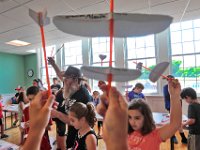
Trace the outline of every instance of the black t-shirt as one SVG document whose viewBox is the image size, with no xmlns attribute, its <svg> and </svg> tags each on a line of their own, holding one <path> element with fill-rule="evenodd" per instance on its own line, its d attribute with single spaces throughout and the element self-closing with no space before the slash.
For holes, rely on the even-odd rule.
<svg viewBox="0 0 200 150">
<path fill-rule="evenodd" d="M 77 101 L 75 102 L 81 102 L 85 104 L 86 104 L 91 101 L 92 101 L 92 98 L 88 91 L 85 87 L 86 86 L 83 86 L 81 85 L 78 91 L 71 96 L 70 99 L 73 99 Z M 75 139 L 78 132 L 78 130 L 77 130 L 72 126 L 69 125 L 68 127 L 67 142 L 66 141 L 67 145 L 67 149 L 68 148 L 74 147 L 73 146 L 75 142 Z"/>
<path fill-rule="evenodd" d="M 95 132 L 93 131 L 95 130 L 90 130 L 90 131 L 86 133 L 86 134 L 81 137 L 79 137 L 77 133 L 75 141 L 77 142 L 74 143 L 73 150 L 75 149 L 76 150 L 87 150 L 86 143 L 86 139 L 89 134 L 94 134 L 96 136 Z"/>
<path fill-rule="evenodd" d="M 51 89 L 55 89 L 58 90 L 62 87 L 58 84 L 53 84 L 52 86 L 51 84 Z"/>
<path fill-rule="evenodd" d="M 200 104 L 196 103 L 193 103 L 189 105 L 188 108 L 188 118 L 191 119 L 195 119 L 195 123 L 191 125 L 189 125 L 189 133 L 192 134 L 200 134 Z"/>
<path fill-rule="evenodd" d="M 61 90 L 59 90 L 56 95 L 56 100 L 58 103 L 57 110 L 61 112 L 65 113 L 65 105 L 63 105 L 64 98 L 63 97 L 63 91 Z"/>
</svg>

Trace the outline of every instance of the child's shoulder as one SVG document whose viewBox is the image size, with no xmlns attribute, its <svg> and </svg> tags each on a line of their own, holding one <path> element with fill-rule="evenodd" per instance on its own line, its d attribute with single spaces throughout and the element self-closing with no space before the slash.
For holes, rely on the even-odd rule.
<svg viewBox="0 0 200 150">
<path fill-rule="evenodd" d="M 188 105 L 190 106 L 188 107 L 190 107 L 194 108 L 190 110 L 196 109 L 200 109 L 200 103 L 192 103 Z"/>
</svg>

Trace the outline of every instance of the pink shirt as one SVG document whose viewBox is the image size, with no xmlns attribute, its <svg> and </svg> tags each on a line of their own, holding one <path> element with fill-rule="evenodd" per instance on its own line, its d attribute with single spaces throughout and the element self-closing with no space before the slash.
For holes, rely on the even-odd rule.
<svg viewBox="0 0 200 150">
<path fill-rule="evenodd" d="M 141 135 L 140 132 L 135 131 L 131 134 L 128 137 L 128 144 L 129 150 L 159 150 L 160 148 L 160 144 L 162 141 L 162 140 L 159 135 L 157 129 L 154 130 L 150 133 L 144 136 Z"/>
<path fill-rule="evenodd" d="M 0 103 L 0 110 L 1 108 L 0 113 L 0 118 L 3 118 L 3 109 L 2 111 L 3 107 L 3 106 L 1 102 Z"/>
</svg>

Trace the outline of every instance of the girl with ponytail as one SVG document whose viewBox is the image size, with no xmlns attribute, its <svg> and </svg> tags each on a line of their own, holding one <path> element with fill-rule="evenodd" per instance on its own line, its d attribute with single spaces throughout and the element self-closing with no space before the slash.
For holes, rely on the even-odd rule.
<svg viewBox="0 0 200 150">
<path fill-rule="evenodd" d="M 78 135 L 77 133 L 76 138 L 72 150 L 96 150 L 97 148 L 97 138 L 95 133 L 93 129 L 94 126 L 96 121 L 97 121 L 95 111 L 95 109 L 93 105 L 89 103 L 86 105 L 82 103 L 78 102 L 76 102 L 76 103 L 72 105 L 69 111 L 69 114 L 70 124 L 74 126 L 74 128 L 78 130 Z"/>
</svg>

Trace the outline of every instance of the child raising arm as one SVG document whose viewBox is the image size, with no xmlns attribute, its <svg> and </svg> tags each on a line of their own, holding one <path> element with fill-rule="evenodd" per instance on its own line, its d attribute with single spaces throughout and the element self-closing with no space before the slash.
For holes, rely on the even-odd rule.
<svg viewBox="0 0 200 150">
<path fill-rule="evenodd" d="M 180 94 L 181 89 L 180 84 L 177 80 L 171 80 L 167 83 L 169 84 L 169 91 L 171 99 L 170 121 L 170 123 L 163 126 L 163 127 L 156 129 L 156 127 L 155 122 L 154 122 L 152 113 L 148 105 L 144 101 L 140 100 L 134 102 L 129 105 L 128 116 L 129 127 L 128 134 L 129 132 L 128 141 L 129 150 L 137 149 L 140 150 L 147 150 L 151 149 L 155 150 L 159 150 L 160 144 L 163 140 L 164 141 L 172 136 L 179 128 L 181 124 L 181 120 L 182 113 L 181 109 Z"/>
</svg>

